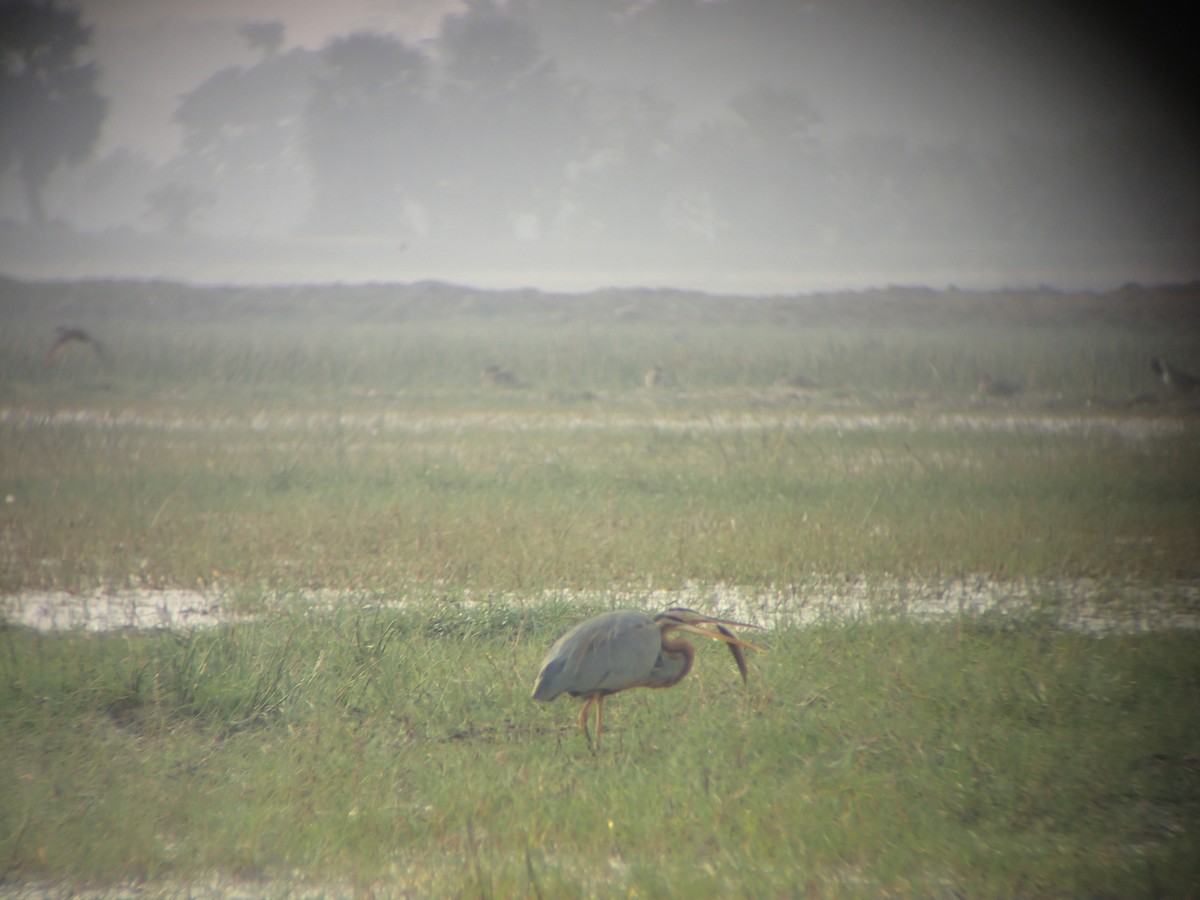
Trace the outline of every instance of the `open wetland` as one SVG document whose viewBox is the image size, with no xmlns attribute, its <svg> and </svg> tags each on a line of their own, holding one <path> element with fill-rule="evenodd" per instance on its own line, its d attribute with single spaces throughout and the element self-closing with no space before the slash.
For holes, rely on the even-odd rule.
<svg viewBox="0 0 1200 900">
<path fill-rule="evenodd" d="M 1150 358 L 1200 372 L 1200 290 L 1194 286 L 1090 294 L 894 291 L 800 298 L 727 298 L 654 291 L 561 297 L 427 285 L 209 291 L 162 283 L 0 284 L 0 897 L 599 896 L 1194 896 L 1200 873 L 1200 398 L 1161 383 Z M 600 751 L 579 733 L 579 700 L 531 701 L 542 655 L 572 625 L 604 610 L 679 607 L 755 625 L 745 685 L 724 648 L 693 634 L 695 669 L 674 688 L 609 697 Z M 52 347 L 58 325 L 85 326 L 105 347 Z"/>
</svg>

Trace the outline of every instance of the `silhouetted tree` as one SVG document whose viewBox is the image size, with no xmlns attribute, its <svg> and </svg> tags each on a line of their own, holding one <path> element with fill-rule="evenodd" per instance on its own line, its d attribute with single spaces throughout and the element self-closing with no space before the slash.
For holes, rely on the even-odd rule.
<svg viewBox="0 0 1200 900">
<path fill-rule="evenodd" d="M 528 72 L 539 62 L 540 54 L 537 36 L 529 26 L 513 18 L 498 8 L 492 0 L 468 0 L 465 13 L 449 16 L 444 20 L 439 43 L 447 75 L 453 80 L 474 87 L 501 87 Z"/>
<path fill-rule="evenodd" d="M 323 231 L 394 233 L 409 230 L 408 209 L 419 201 L 423 188 L 432 182 L 438 164 L 437 135 L 429 102 L 430 60 L 422 53 L 389 36 L 363 31 L 331 41 L 319 54 L 321 67 L 305 112 L 305 146 L 312 170 L 314 197 L 312 226 Z"/>
<path fill-rule="evenodd" d="M 177 235 L 188 233 L 191 229 L 195 215 L 201 210 L 213 204 L 215 199 L 212 194 L 189 185 L 177 183 L 169 183 L 153 191 L 146 196 L 150 216 L 161 221 L 165 232 Z"/>
<path fill-rule="evenodd" d="M 572 210 L 569 226 L 573 235 L 584 238 L 647 241 L 659 240 L 671 229 L 672 209 L 684 203 L 673 105 L 649 90 L 596 89 L 587 94 L 585 141 L 571 166 L 566 195 Z"/>
<path fill-rule="evenodd" d="M 702 124 L 677 141 L 680 178 L 690 185 L 690 193 L 707 197 L 709 214 L 724 235 L 736 240 L 760 244 L 818 240 L 829 214 L 828 155 L 814 131 L 820 119 L 800 94 L 757 86 L 734 95 L 727 105 L 731 116 Z"/>
<path fill-rule="evenodd" d="M 239 34 L 244 38 L 251 49 L 261 50 L 266 60 L 272 57 L 277 53 L 283 41 L 285 30 L 284 22 L 276 21 L 257 21 L 244 23 L 239 29 Z"/>
<path fill-rule="evenodd" d="M 536 33 L 527 22 L 514 17 L 490 0 L 470 0 L 465 12 L 444 18 L 439 44 L 443 78 L 437 98 L 443 134 L 436 208 L 442 229 L 459 237 L 483 239 L 538 238 L 555 229 L 554 221 L 561 209 L 569 162 L 580 155 L 586 136 L 579 91 L 542 54 Z"/>
<path fill-rule="evenodd" d="M 77 63 L 76 54 L 91 41 L 91 27 L 82 24 L 80 10 L 55 6 L 52 2 L 17 1 L 0 3 L 0 174 L 15 164 L 22 184 L 32 221 L 39 226 L 47 221 L 41 193 L 49 177 L 61 163 L 80 163 L 90 154 L 98 137 L 108 102 L 95 89 L 100 69 L 93 63 Z"/>
<path fill-rule="evenodd" d="M 269 57 L 248 68 L 232 67 L 221 70 L 183 97 L 172 118 L 183 128 L 183 149 L 171 165 L 171 177 L 178 182 L 203 186 L 214 193 L 216 201 L 207 220 L 212 226 L 242 232 L 279 232 L 291 229 L 301 220 L 309 201 L 309 162 L 300 150 L 304 135 L 304 114 L 312 92 L 312 80 L 319 67 L 316 53 L 295 49 Z"/>
</svg>

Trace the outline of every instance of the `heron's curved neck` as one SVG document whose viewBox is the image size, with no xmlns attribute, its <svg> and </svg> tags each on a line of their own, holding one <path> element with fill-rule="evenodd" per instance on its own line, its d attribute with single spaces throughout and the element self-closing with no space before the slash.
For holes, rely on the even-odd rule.
<svg viewBox="0 0 1200 900">
<path fill-rule="evenodd" d="M 680 637 L 674 637 L 670 635 L 671 627 L 663 628 L 661 639 L 661 649 L 663 654 L 682 663 L 677 673 L 672 676 L 670 680 L 660 685 L 662 687 L 670 687 L 682 680 L 689 673 L 694 661 L 694 648 L 685 640 Z"/>
</svg>

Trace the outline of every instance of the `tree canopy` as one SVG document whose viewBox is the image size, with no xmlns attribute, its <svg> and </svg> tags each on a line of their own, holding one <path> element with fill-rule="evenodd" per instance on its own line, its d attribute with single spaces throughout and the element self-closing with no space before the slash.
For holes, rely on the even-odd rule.
<svg viewBox="0 0 1200 900">
<path fill-rule="evenodd" d="M 28 0 L 0 4 L 0 174 L 12 166 L 17 167 L 33 222 L 40 225 L 47 221 L 41 195 L 46 181 L 60 164 L 81 162 L 92 152 L 107 110 L 107 102 L 97 93 L 98 66 L 91 62 L 80 63 L 76 58 L 91 40 L 91 28 L 82 23 L 79 10 Z"/>
</svg>

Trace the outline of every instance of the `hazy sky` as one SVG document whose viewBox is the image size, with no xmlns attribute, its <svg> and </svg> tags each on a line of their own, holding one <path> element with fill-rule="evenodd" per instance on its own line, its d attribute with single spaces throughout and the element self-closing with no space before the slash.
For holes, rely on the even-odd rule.
<svg viewBox="0 0 1200 900">
<path fill-rule="evenodd" d="M 894 282 L 1083 286 L 1200 277 L 1200 195 L 1200 110 L 1182 82 L 1192 58 L 1181 23 L 1132 10 L 1120 21 L 1085 4 L 918 0 L 509 0 L 496 7 L 533 28 L 561 96 L 586 97 L 592 126 L 607 103 L 618 126 L 589 133 L 589 146 L 551 159 L 541 209 L 528 209 L 471 170 L 438 173 L 440 195 L 395 187 L 395 204 L 406 209 L 403 227 L 322 242 L 312 232 L 321 172 L 241 199 L 228 183 L 213 210 L 197 219 L 196 240 L 239 234 L 229 223 L 262 223 L 267 208 L 288 225 L 254 262 L 205 256 L 207 269 L 188 268 L 200 250 L 119 263 L 116 251 L 45 253 L 66 274 L 133 274 L 213 280 L 445 278 L 451 280 L 583 287 L 630 282 L 732 289 L 787 290 Z M 102 67 L 100 90 L 110 103 L 95 160 L 131 150 L 144 161 L 143 190 L 101 208 L 95 173 L 60 171 L 46 193 L 50 216 L 85 232 L 125 227 L 147 235 L 144 187 L 200 171 L 173 119 L 182 99 L 231 66 L 248 71 L 264 60 L 238 30 L 249 21 L 279 21 L 286 27 L 282 49 L 320 50 L 334 39 L 365 30 L 395 36 L 437 62 L 444 17 L 469 7 L 458 0 L 75 0 L 94 33 L 90 53 Z M 755 150 L 733 111 L 739 94 L 763 87 L 799 98 L 808 135 L 820 152 Z M 451 227 L 438 232 L 438 216 L 466 192 L 486 210 L 509 202 L 507 233 L 464 252 Z M 0 183 L 0 225 L 23 221 L 24 202 L 11 169 Z M 520 154 L 535 145 L 467 131 L 466 143 L 480 154 Z M 0 272 L 49 275 L 23 247 L 0 255 Z M 652 240 L 633 227 L 623 247 L 618 199 L 625 199 L 631 227 L 654 215 L 669 221 Z M 654 127 L 631 124 L 639 91 L 647 98 L 641 114 L 669 117 L 670 127 L 635 147 Z M 771 179 L 794 201 L 796 222 L 788 219 Z M 671 190 L 650 201 L 660 175 L 670 178 Z M 497 178 L 520 177 L 520 166 L 510 165 Z M 302 250 L 288 243 L 292 232 L 305 236 Z M 446 139 L 423 152 L 446 155 Z M 761 197 L 763 223 L 754 223 L 756 197 Z"/>
<path fill-rule="evenodd" d="M 332 38 L 361 30 L 393 33 L 411 42 L 425 41 L 437 33 L 443 16 L 463 5 L 454 0 L 237 0 L 76 0 L 85 20 L 94 25 L 92 51 L 102 67 L 102 89 L 111 105 L 99 153 L 126 146 L 162 162 L 178 150 L 179 133 L 169 121 L 181 98 L 223 67 L 251 64 L 257 57 L 237 29 L 248 21 L 279 21 L 285 24 L 285 47 L 299 46 L 317 50 Z"/>
<path fill-rule="evenodd" d="M 712 0 L 732 13 L 673 33 L 648 28 L 618 48 L 595 40 L 576 14 L 577 3 L 565 4 L 556 32 L 541 37 L 562 70 L 616 83 L 652 84 L 689 110 L 713 110 L 737 87 L 756 79 L 798 87 L 811 97 L 831 131 L 993 138 L 1010 134 L 1055 132 L 1128 118 L 1172 115 L 1162 89 L 1163 61 L 1153 62 L 1161 32 L 1121 29 L 1121 24 L 1083 5 L 1057 3 L 843 2 Z M 250 64 L 256 57 L 237 30 L 246 21 L 279 21 L 285 24 L 285 45 L 318 49 L 334 37 L 362 30 L 392 33 L 418 45 L 434 39 L 446 14 L 463 10 L 461 0 L 85 0 L 77 0 L 86 20 L 95 24 L 93 50 L 103 69 L 102 87 L 112 104 L 100 151 L 131 146 L 162 161 L 176 151 L 178 138 L 169 121 L 181 96 L 223 67 Z M 597 8 L 614 9 L 628 4 L 591 0 Z M 650 2 L 640 16 L 651 19 Z"/>
</svg>

